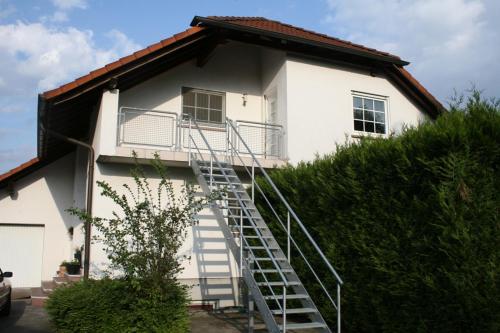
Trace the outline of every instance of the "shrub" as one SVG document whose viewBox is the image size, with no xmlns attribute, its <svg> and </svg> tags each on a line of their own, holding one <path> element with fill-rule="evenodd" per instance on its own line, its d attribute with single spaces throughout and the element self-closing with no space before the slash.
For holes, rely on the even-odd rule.
<svg viewBox="0 0 500 333">
<path fill-rule="evenodd" d="M 147 294 L 147 288 L 141 288 L 137 281 L 102 279 L 104 280 L 91 280 L 57 288 L 50 297 L 46 307 L 49 315 L 58 332 L 169 332 L 173 333 L 188 332 L 189 326 L 185 289 L 180 287 L 176 284 L 165 286 L 165 296 Z"/>
<path fill-rule="evenodd" d="M 142 166 L 137 163 L 130 171 L 135 184 L 134 190 L 126 184 L 122 186 L 125 193 L 121 194 L 104 181 L 97 181 L 102 196 L 112 200 L 120 210 L 112 213 L 113 218 L 106 218 L 89 216 L 86 211 L 76 208 L 69 209 L 70 213 L 77 216 L 86 223 L 91 223 L 98 232 L 93 241 L 103 243 L 109 259 L 109 271 L 121 278 L 116 280 L 87 281 L 57 290 L 48 300 L 48 310 L 55 327 L 63 332 L 186 332 L 188 328 L 187 303 L 187 289 L 178 283 L 177 276 L 182 270 L 181 261 L 186 258 L 177 254 L 186 237 L 188 228 L 197 222 L 194 216 L 219 193 L 215 193 L 207 198 L 195 198 L 195 188 L 190 184 L 182 186 L 181 191 L 176 194 L 172 181 L 168 178 L 166 169 L 157 155 L 151 163 L 159 179 L 159 185 L 153 190 Z"/>
<path fill-rule="evenodd" d="M 273 172 L 271 176 L 344 280 L 342 295 L 343 327 L 350 332 L 500 332 L 499 254 L 500 160 L 500 109 L 497 103 L 483 101 L 476 92 L 464 108 L 455 108 L 434 122 L 405 130 L 402 135 L 385 139 L 367 139 L 355 144 L 340 146 L 335 154 Z M 317 286 L 309 282 L 306 286 L 329 321 L 334 324 L 335 314 Z M 295 228 L 291 232 L 320 273 L 325 271 L 321 262 Z M 292 263 L 304 281 L 314 281 L 301 260 L 293 259 Z M 265 216 L 273 231 L 284 247 L 284 234 L 269 212 Z M 277 205 L 278 200 L 263 180 L 260 185 Z M 325 275 L 330 290 L 335 291 L 334 280 Z M 263 212 L 266 206 L 261 196 L 256 197 Z"/>
</svg>

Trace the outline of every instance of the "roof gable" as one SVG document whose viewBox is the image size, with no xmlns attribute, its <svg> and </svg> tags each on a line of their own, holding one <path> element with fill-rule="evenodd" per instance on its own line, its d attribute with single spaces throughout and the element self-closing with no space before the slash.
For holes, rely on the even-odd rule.
<svg viewBox="0 0 500 333">
<path fill-rule="evenodd" d="M 205 17 L 195 16 L 190 24 L 193 26 L 218 26 L 230 28 L 245 28 L 265 33 L 281 35 L 284 38 L 292 38 L 298 41 L 311 42 L 315 42 L 325 47 L 330 46 L 335 47 L 346 52 L 355 51 L 380 58 L 382 60 L 396 63 L 400 65 L 405 65 L 410 64 L 399 57 L 386 52 L 381 51 L 324 34 L 316 32 L 277 21 L 268 19 L 263 17 L 247 17 L 225 16 L 211 16 Z"/>
<path fill-rule="evenodd" d="M 80 86 L 89 82 L 94 79 L 97 79 L 115 71 L 135 61 L 139 61 L 145 58 L 155 52 L 172 45 L 177 42 L 181 42 L 187 38 L 205 29 L 204 27 L 191 27 L 183 32 L 176 34 L 157 43 L 148 46 L 127 56 L 121 58 L 115 61 L 78 78 L 71 82 L 62 85 L 57 88 L 45 92 L 41 95 L 46 99 L 50 99 L 55 98 Z"/>
<path fill-rule="evenodd" d="M 39 122 L 46 121 L 46 126 L 79 139 L 86 133 L 85 128 L 90 127 L 91 106 L 98 102 L 99 93 L 114 81 L 124 79 L 118 83 L 130 86 L 156 74 L 160 71 L 179 63 L 180 53 L 185 57 L 192 57 L 196 54 L 209 53 L 214 46 L 225 38 L 247 35 L 253 36 L 249 43 L 259 41 L 262 36 L 274 40 L 273 46 L 278 44 L 285 49 L 293 44 L 307 46 L 299 49 L 305 54 L 314 50 L 328 50 L 327 57 L 347 55 L 346 60 L 351 61 L 358 59 L 369 59 L 372 66 L 379 66 L 393 82 L 407 93 L 409 97 L 418 102 L 431 117 L 435 117 L 446 109 L 407 71 L 402 67 L 409 63 L 395 55 L 319 33 L 261 17 L 248 17 L 214 16 L 205 17 L 195 16 L 191 23 L 192 27 L 186 30 L 95 70 L 75 80 L 40 95 L 39 102 Z M 44 131 L 39 130 L 38 141 L 38 157 L 0 176 L 0 188 L 11 180 L 16 179 L 69 152 L 72 148 L 44 135 Z M 227 31 L 233 33 L 228 36 Z"/>
</svg>

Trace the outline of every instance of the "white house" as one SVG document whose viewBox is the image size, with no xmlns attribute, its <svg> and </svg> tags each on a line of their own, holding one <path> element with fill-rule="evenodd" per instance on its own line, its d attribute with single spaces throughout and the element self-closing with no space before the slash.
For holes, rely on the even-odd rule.
<svg viewBox="0 0 500 333">
<path fill-rule="evenodd" d="M 38 120 L 38 154 L 36 158 L 0 176 L 0 268 L 14 272 L 13 287 L 36 287 L 53 278 L 61 261 L 73 258 L 74 252 L 86 243 L 81 222 L 65 212 L 68 207 L 91 207 L 93 216 L 109 216 L 115 208 L 111 202 L 100 197 L 95 181 L 104 180 L 116 187 L 131 182 L 128 171 L 132 162 L 131 153 L 135 150 L 142 161 L 148 161 L 156 151 L 168 166 L 175 184 L 198 180 L 202 189 L 215 178 L 203 178 L 203 167 L 217 167 L 216 159 L 237 175 L 246 186 L 252 186 L 252 176 L 246 171 L 262 172 L 257 164 L 268 170 L 333 151 L 336 144 L 366 136 L 385 136 L 400 131 L 403 125 L 417 125 L 420 121 L 437 117 L 444 110 L 439 102 L 403 68 L 409 63 L 394 55 L 282 23 L 257 17 L 194 17 L 189 29 L 96 70 L 56 89 L 42 93 L 39 97 Z M 193 227 L 182 251 L 191 256 L 180 279 L 192 287 L 193 303 L 208 301 L 218 306 L 240 305 L 240 271 L 242 264 L 235 249 L 244 239 L 229 240 L 223 217 L 218 216 L 225 209 L 207 209 L 200 215 L 200 224 Z M 106 256 L 100 246 L 95 244 L 90 247 L 90 274 L 98 275 Z M 263 300 L 254 295 L 261 314 L 265 307 Z M 87 191 L 87 184 L 93 177 L 92 191 Z M 263 246 L 267 254 L 271 245 L 266 241 Z M 288 266 L 278 264 L 286 275 Z M 265 320 L 272 332 L 272 319 Z"/>
</svg>

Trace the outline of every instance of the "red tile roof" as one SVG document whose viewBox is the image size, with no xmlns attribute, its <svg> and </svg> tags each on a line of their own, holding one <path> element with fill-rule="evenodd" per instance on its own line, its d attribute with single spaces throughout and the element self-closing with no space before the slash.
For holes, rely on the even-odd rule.
<svg viewBox="0 0 500 333">
<path fill-rule="evenodd" d="M 193 18 L 193 25 L 207 19 L 216 22 L 222 22 L 231 24 L 242 27 L 246 27 L 274 33 L 278 33 L 286 36 L 298 38 L 307 41 L 311 41 L 342 48 L 349 50 L 354 50 L 377 56 L 381 56 L 398 61 L 402 61 L 399 57 L 394 55 L 361 45 L 298 27 L 261 17 L 244 17 L 222 16 L 210 16 L 206 18 L 200 17 Z M 132 54 L 121 58 L 113 62 L 95 70 L 73 81 L 52 90 L 47 91 L 42 94 L 45 99 L 51 99 L 63 94 L 82 85 L 107 74 L 163 48 L 167 47 L 205 29 L 203 25 L 196 25 L 188 29 L 147 47 Z"/>
<path fill-rule="evenodd" d="M 183 32 L 176 34 L 157 43 L 151 45 L 130 55 L 121 58 L 111 63 L 90 72 L 90 73 L 78 78 L 72 82 L 60 86 L 60 87 L 47 91 L 42 94 L 45 99 L 51 99 L 56 97 L 80 86 L 94 79 L 96 79 L 134 61 L 142 58 L 162 48 L 167 47 L 188 37 L 206 28 L 202 27 L 191 27 Z"/>
<path fill-rule="evenodd" d="M 405 68 L 397 66 L 394 66 L 395 70 L 398 72 L 410 82 L 415 88 L 417 90 L 428 99 L 431 104 L 435 107 L 437 111 L 441 111 L 445 110 L 444 106 L 422 85 L 419 81 L 408 72 Z"/>
<path fill-rule="evenodd" d="M 0 175 L 0 182 L 2 182 L 12 176 L 19 173 L 40 162 L 40 159 L 36 157 L 22 164 L 17 167 L 10 170 L 5 173 Z"/>
<path fill-rule="evenodd" d="M 309 41 L 313 41 L 324 44 L 364 52 L 369 54 L 391 58 L 401 61 L 401 58 L 395 55 L 358 44 L 330 36 L 277 21 L 267 19 L 263 17 L 247 17 L 225 16 L 208 16 L 207 18 L 199 17 L 195 17 L 193 20 L 192 25 L 200 22 L 215 21 L 228 23 L 244 27 L 248 27 L 258 29 L 264 31 L 282 34 L 287 36 L 294 37 Z"/>
<path fill-rule="evenodd" d="M 196 16 L 191 23 L 193 27 L 172 36 L 95 70 L 71 82 L 42 94 L 45 99 L 52 99 L 96 79 L 103 78 L 107 75 L 135 61 L 139 61 L 154 52 L 170 46 L 204 30 L 218 22 L 235 29 L 245 28 L 255 32 L 260 31 L 280 35 L 284 37 L 294 38 L 295 41 L 314 42 L 318 45 L 333 46 L 347 51 L 351 50 L 369 55 L 381 57 L 386 61 L 396 63 L 393 67 L 395 72 L 401 76 L 432 105 L 439 113 L 445 108 L 407 71 L 401 66 L 408 63 L 403 61 L 397 56 L 358 44 L 353 43 L 323 34 L 261 17 L 246 17 L 218 16 L 200 17 Z M 30 172 L 41 166 L 42 160 L 38 158 L 34 158 L 5 173 L 0 176 L 0 185 L 4 185 L 8 179 L 24 172 Z"/>
</svg>

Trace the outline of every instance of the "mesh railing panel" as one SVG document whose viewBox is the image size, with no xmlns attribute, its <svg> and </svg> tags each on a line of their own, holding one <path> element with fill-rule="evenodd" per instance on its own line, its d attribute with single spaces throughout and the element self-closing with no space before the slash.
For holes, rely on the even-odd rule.
<svg viewBox="0 0 500 333">
<path fill-rule="evenodd" d="M 160 112 L 147 111 L 143 111 L 132 109 L 121 109 L 120 118 L 120 143 L 152 146 L 171 147 L 175 145 L 176 129 L 177 120 L 175 115 L 168 114 Z"/>
<path fill-rule="evenodd" d="M 267 125 L 249 124 L 239 123 L 237 127 L 242 138 L 255 155 L 274 157 L 281 157 L 281 144 L 282 132 L 281 127 L 277 126 Z M 244 154 L 249 152 L 241 142 L 238 142 L 238 146 L 239 152 Z"/>
<path fill-rule="evenodd" d="M 185 150 L 189 149 L 189 124 L 184 121 L 178 122 L 177 114 L 171 112 L 150 110 L 126 107 L 121 107 L 119 115 L 119 144 L 128 144 L 142 146 L 161 147 Z M 238 121 L 237 128 L 242 138 L 256 156 L 281 158 L 283 133 L 281 126 L 261 123 Z M 226 152 L 228 148 L 226 140 L 228 134 L 226 126 L 212 126 L 200 125 L 200 129 L 208 141 L 213 151 L 220 153 Z M 192 149 L 196 145 L 200 150 L 207 151 L 208 149 L 198 130 L 193 126 L 191 130 L 192 142 Z M 240 153 L 245 154 L 249 153 L 234 133 L 230 133 L 229 140 L 236 140 L 235 145 Z M 183 141 L 178 143 L 178 139 Z"/>
<path fill-rule="evenodd" d="M 207 140 L 212 150 L 218 152 L 225 152 L 227 148 L 226 139 L 227 133 L 225 127 L 217 127 L 211 128 L 201 127 L 201 131 Z M 191 131 L 191 135 L 195 144 L 201 150 L 208 150 L 208 149 L 198 130 L 192 127 Z M 189 147 L 189 128 L 184 125 L 183 128 L 183 146 L 185 149 Z M 191 142 L 192 148 L 194 148 L 193 142 Z"/>
</svg>

